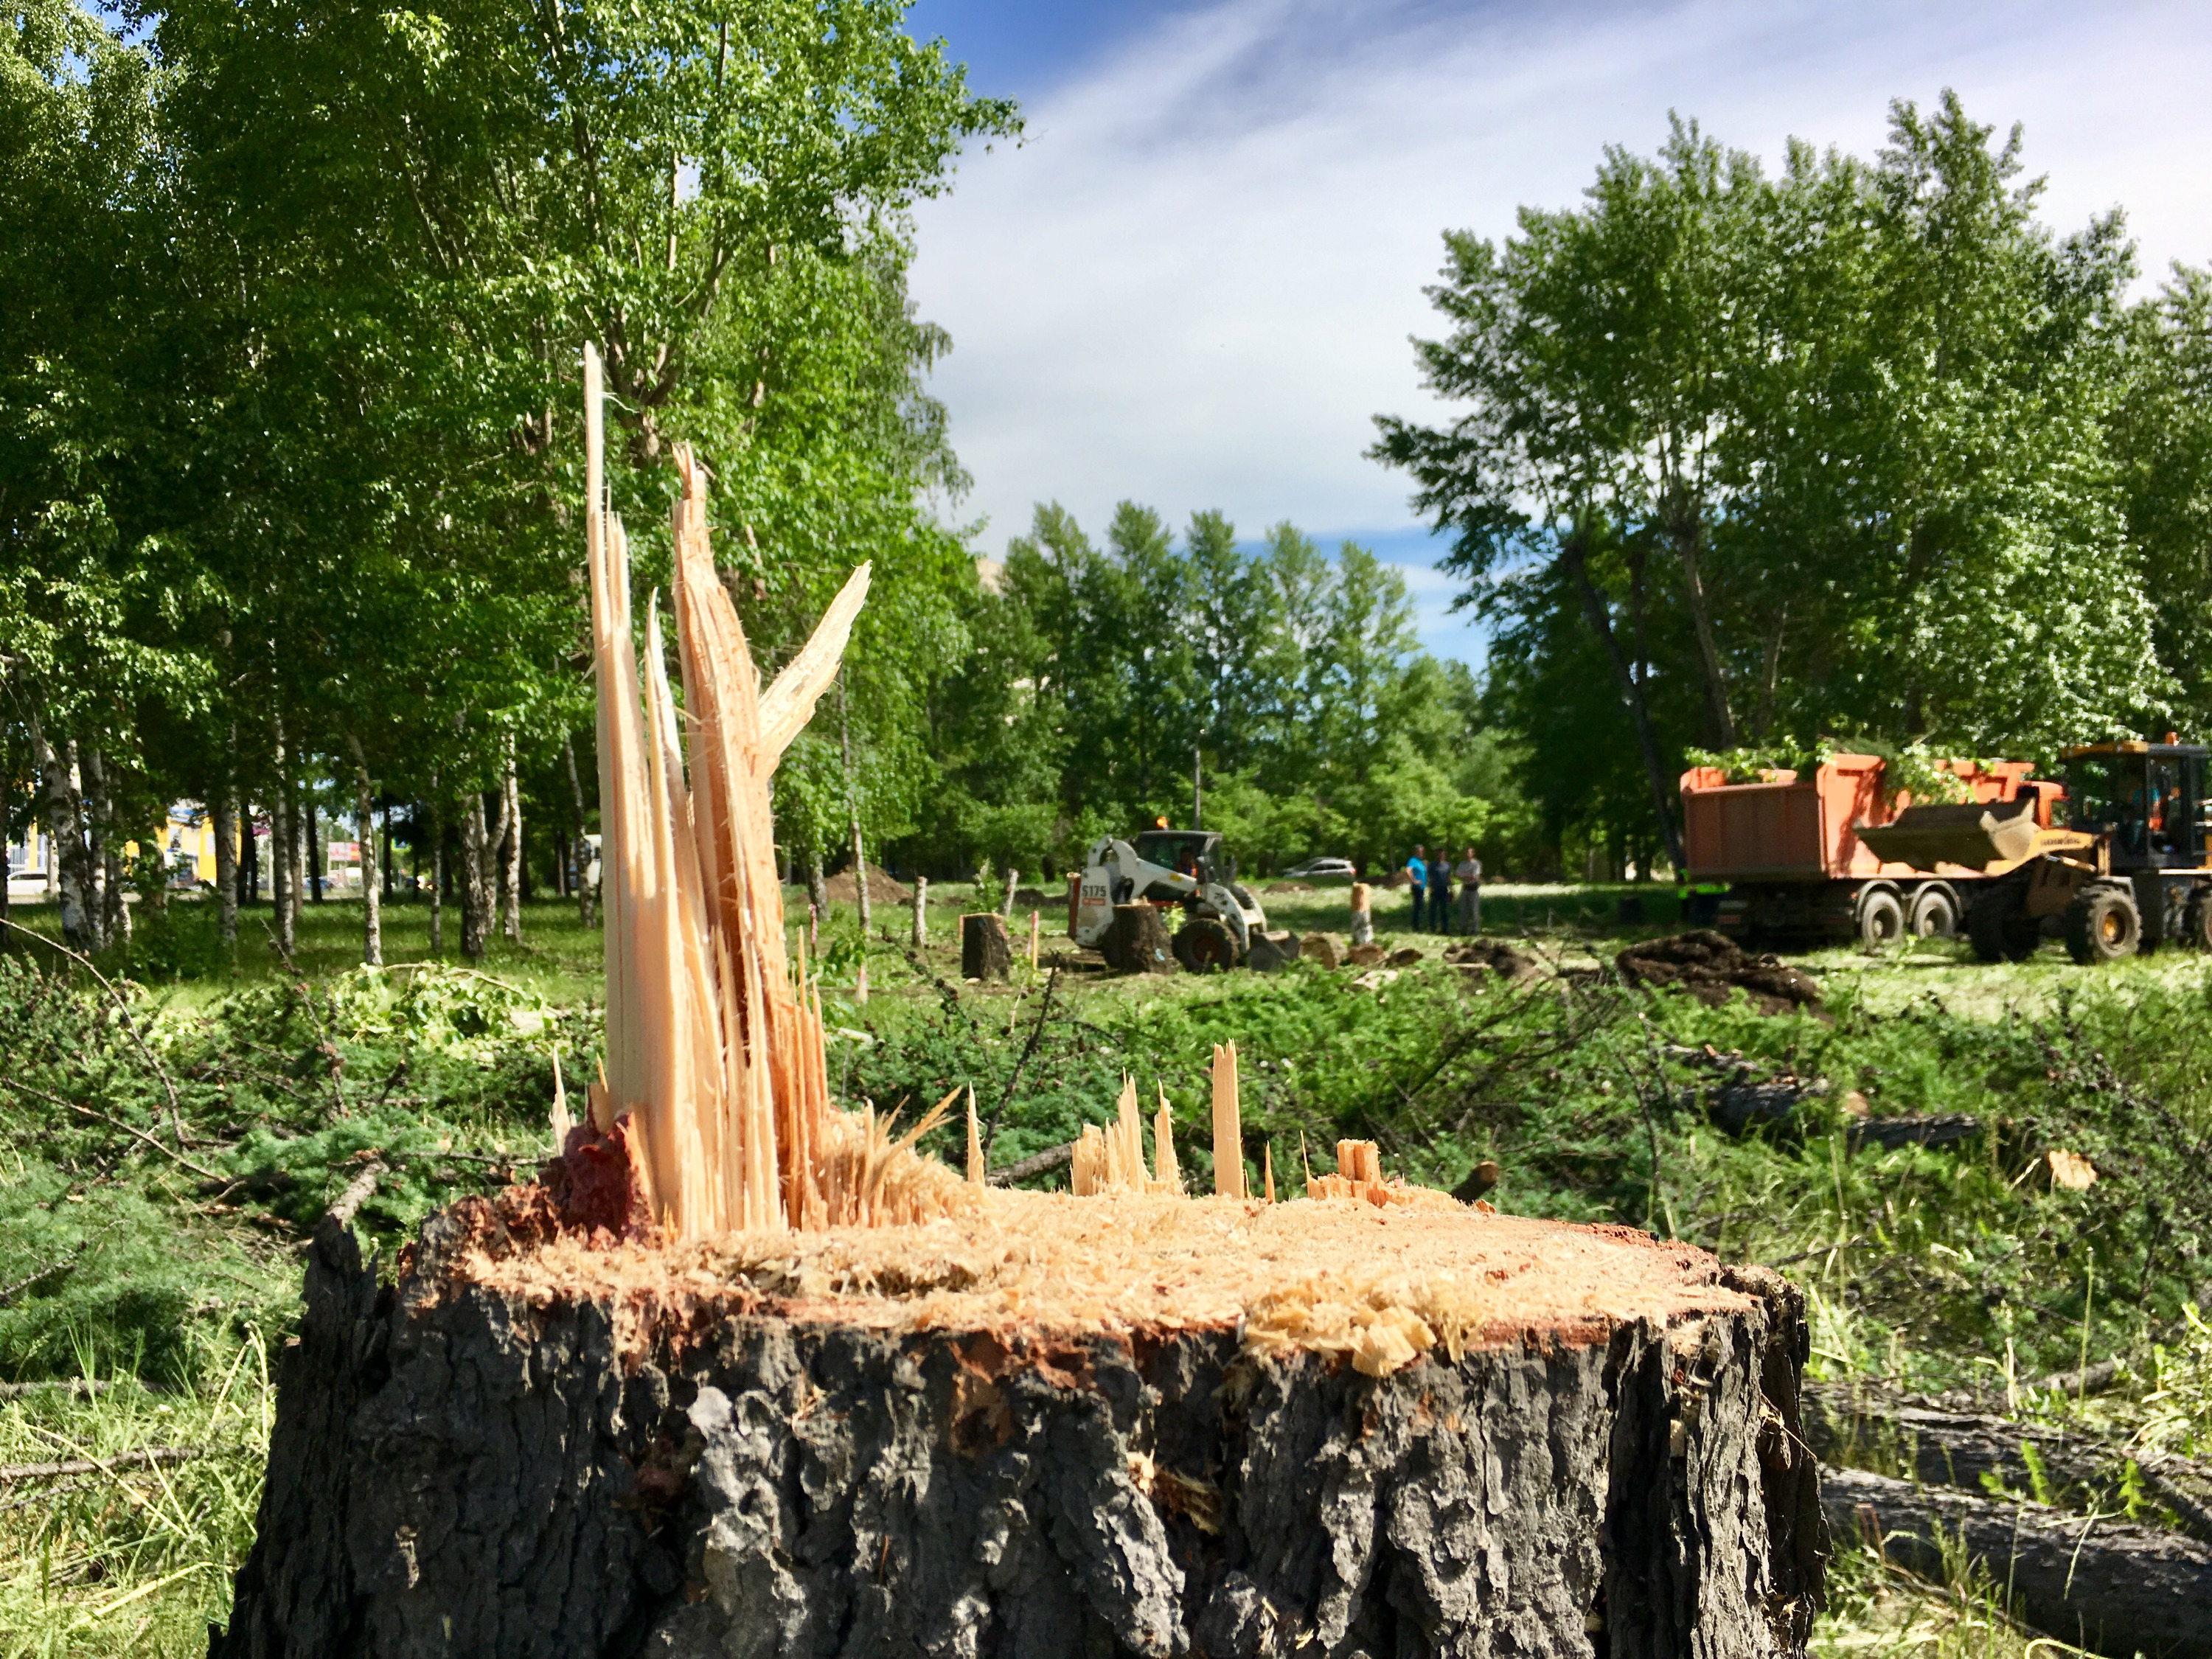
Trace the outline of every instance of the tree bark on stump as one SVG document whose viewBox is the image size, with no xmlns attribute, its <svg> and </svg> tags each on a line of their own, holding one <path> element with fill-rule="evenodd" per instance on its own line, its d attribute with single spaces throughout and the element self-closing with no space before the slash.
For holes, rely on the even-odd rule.
<svg viewBox="0 0 2212 1659">
<path fill-rule="evenodd" d="M 1178 971 L 1170 939 L 1159 908 L 1147 902 L 1115 905 L 1113 920 L 1100 943 L 1099 950 L 1110 968 L 1118 973 L 1147 973 L 1167 975 Z"/>
<path fill-rule="evenodd" d="M 995 913 L 973 913 L 962 915 L 962 972 L 964 979 L 1003 981 L 1008 978 L 1012 959 L 1012 943 L 1004 919 Z"/>
<path fill-rule="evenodd" d="M 1232 1328 L 1196 1327 L 1044 1340 L 1005 1328 L 890 1331 L 714 1302 L 648 1314 L 595 1291 L 528 1299 L 424 1271 L 381 1288 L 350 1234 L 327 1220 L 311 1246 L 301 1334 L 286 1351 L 258 1533 L 212 1659 L 505 1659 L 585 1654 L 681 1659 L 933 1653 L 1073 1659 L 1078 1656 L 1467 1656 L 1468 1659 L 1753 1659 L 1802 1650 L 1826 1551 L 1816 1468 L 1798 1436 L 1797 1391 L 1807 1342 L 1797 1292 L 1759 1270 L 1718 1270 L 1748 1300 L 1733 1310 L 1537 1334 L 1373 1377 L 1310 1352 L 1256 1359 Z M 423 1258 L 470 1244 L 448 1212 L 425 1224 Z"/>
</svg>

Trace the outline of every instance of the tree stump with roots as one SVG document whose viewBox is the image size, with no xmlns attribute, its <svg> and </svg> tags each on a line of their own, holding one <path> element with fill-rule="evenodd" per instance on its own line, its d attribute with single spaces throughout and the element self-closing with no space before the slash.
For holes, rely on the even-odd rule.
<svg viewBox="0 0 2212 1659">
<path fill-rule="evenodd" d="M 1161 909 L 1151 903 L 1141 902 L 1115 905 L 1113 920 L 1098 948 L 1110 968 L 1116 973 L 1174 974 L 1179 968 Z"/>
<path fill-rule="evenodd" d="M 390 1285 L 330 1222 L 312 1245 L 302 1330 L 285 1354 L 259 1529 L 215 1659 L 504 1659 L 573 1654 L 758 1659 L 818 1655 L 1465 1656 L 1750 1659 L 1802 1650 L 1827 1548 L 1816 1468 L 1799 1432 L 1799 1379 L 1808 1346 L 1800 1295 L 1781 1278 L 1630 1231 L 1497 1217 L 1443 1200 L 1257 1201 L 977 1191 L 970 1213 L 921 1227 L 732 1235 L 679 1247 L 531 1224 L 527 1205 L 471 1201 L 431 1218 Z"/>
</svg>

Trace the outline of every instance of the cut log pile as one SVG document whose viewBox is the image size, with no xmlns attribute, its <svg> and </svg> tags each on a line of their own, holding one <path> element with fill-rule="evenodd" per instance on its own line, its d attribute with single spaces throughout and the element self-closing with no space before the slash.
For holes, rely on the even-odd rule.
<svg viewBox="0 0 2212 1659">
<path fill-rule="evenodd" d="M 1817 1012 L 1822 1004 L 1819 982 L 1770 953 L 1749 953 L 1728 936 L 1712 929 L 1700 929 L 1630 945 L 1616 956 L 1616 971 L 1631 985 L 1683 990 L 1709 1006 L 1720 1006 L 1740 988 L 1764 1013 L 1782 1013 L 1802 1008 Z"/>
</svg>

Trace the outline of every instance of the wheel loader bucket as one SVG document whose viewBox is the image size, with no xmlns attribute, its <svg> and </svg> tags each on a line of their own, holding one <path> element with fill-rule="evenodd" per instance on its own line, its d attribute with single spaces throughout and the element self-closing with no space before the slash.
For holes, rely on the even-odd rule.
<svg viewBox="0 0 2212 1659">
<path fill-rule="evenodd" d="M 2033 812 L 2037 797 L 2030 793 L 2011 802 L 1911 806 L 1887 826 L 1856 826 L 1857 838 L 1886 863 L 1900 863 L 1917 870 L 1932 872 L 1946 865 L 1984 872 L 1992 864 L 2017 863 L 2034 852 L 2039 831 Z"/>
</svg>

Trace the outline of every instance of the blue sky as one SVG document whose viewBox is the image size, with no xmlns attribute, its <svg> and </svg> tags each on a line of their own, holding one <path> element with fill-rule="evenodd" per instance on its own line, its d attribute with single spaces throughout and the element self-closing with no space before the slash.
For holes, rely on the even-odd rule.
<svg viewBox="0 0 2212 1659">
<path fill-rule="evenodd" d="M 1840 7 L 1781 0 L 1687 0 L 1675 4 L 1500 4 L 1449 0 L 1226 0 L 1085 5 L 1028 0 L 919 0 L 909 17 L 915 33 L 943 35 L 980 90 L 1020 98 L 1029 128 L 1024 143 L 964 157 L 952 192 L 920 210 L 915 297 L 956 343 L 933 382 L 975 486 L 958 515 L 989 520 L 978 545 L 996 555 L 1041 500 L 1057 499 L 1093 526 L 1125 495 L 1178 520 L 1218 507 L 1251 536 L 1286 517 L 1316 536 L 1363 540 L 1405 568 L 1431 649 L 1474 659 L 1480 646 L 1431 566 L 1438 551 L 1407 510 L 1405 481 L 1364 459 L 1374 413 L 1427 414 L 1407 340 L 1433 329 L 1425 297 L 1446 227 L 1505 234 L 1516 205 L 1572 203 L 1609 142 L 1650 151 L 1676 109 L 1723 141 L 1776 159 L 1790 136 L 1866 153 L 1879 146 L 1892 97 L 1929 102 L 1954 86 L 1979 120 L 2025 123 L 2028 169 L 2048 175 L 2045 217 L 2063 229 L 2123 204 L 2153 280 L 2174 259 L 2212 262 L 2212 7 L 2176 0 L 1951 4 L 1881 0 Z"/>
</svg>

